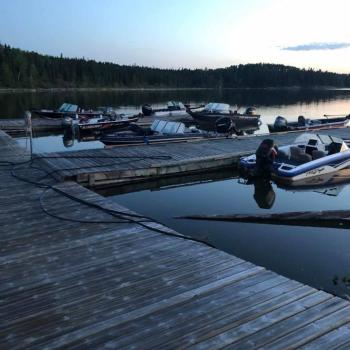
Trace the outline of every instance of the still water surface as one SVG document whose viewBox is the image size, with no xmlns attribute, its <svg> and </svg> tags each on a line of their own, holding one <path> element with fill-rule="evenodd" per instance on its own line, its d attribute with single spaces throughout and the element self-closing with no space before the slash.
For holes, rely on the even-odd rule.
<svg viewBox="0 0 350 350">
<path fill-rule="evenodd" d="M 345 297 L 350 294 L 350 290 L 341 278 L 350 275 L 350 231 L 345 229 L 298 227 L 241 223 L 208 222 L 174 219 L 175 216 L 194 214 L 212 214 L 263 213 L 308 210 L 349 209 L 350 191 L 349 185 L 335 186 L 324 195 L 324 190 L 294 191 L 282 189 L 272 183 L 272 191 L 258 192 L 254 186 L 240 183 L 232 170 L 202 176 L 170 180 L 160 183 L 123 187 L 123 195 L 118 189 L 108 194 L 113 196 L 117 202 L 145 215 L 151 216 L 165 224 L 184 234 L 206 239 L 217 247 L 249 261 L 266 267 L 291 278 Z M 149 103 L 160 107 L 170 100 L 177 100 L 188 103 L 196 104 L 214 101 L 228 103 L 234 108 L 244 109 L 249 106 L 255 106 L 265 122 L 273 122 L 277 115 L 281 115 L 290 120 L 296 120 L 299 114 L 309 118 L 319 118 L 326 114 L 350 114 L 350 90 L 258 90 L 246 90 L 146 91 L 142 92 L 130 91 L 39 93 L 0 94 L 0 118 L 21 117 L 24 110 L 35 108 L 56 108 L 64 102 L 76 103 L 85 108 L 93 108 L 103 105 L 118 107 L 121 112 L 139 112 L 142 104 Z M 66 147 L 61 134 L 35 138 L 34 151 L 39 152 L 66 151 L 80 149 L 104 147 L 99 141 L 79 143 L 75 142 L 72 147 Z M 21 138 L 20 143 L 26 145 L 26 140 Z M 153 191 L 146 188 L 153 186 Z"/>
<path fill-rule="evenodd" d="M 296 211 L 311 211 L 341 209 L 349 209 L 350 184 L 335 185 L 311 190 L 287 190 L 277 187 L 275 183 L 266 191 L 244 183 L 241 179 L 235 178 L 233 170 L 229 178 L 217 180 L 196 184 L 192 178 L 187 185 L 167 185 L 163 182 L 163 187 L 143 190 L 126 194 L 104 193 L 114 198 L 116 202 L 145 215 L 150 216 L 181 233 L 199 238 L 209 242 L 220 249 L 291 278 L 345 297 L 350 294 L 350 290 L 341 278 L 350 275 L 350 231 L 345 229 L 323 228 L 225 222 L 198 221 L 174 218 L 194 214 L 251 214 Z M 350 171 L 347 175 L 350 182 Z"/>
</svg>

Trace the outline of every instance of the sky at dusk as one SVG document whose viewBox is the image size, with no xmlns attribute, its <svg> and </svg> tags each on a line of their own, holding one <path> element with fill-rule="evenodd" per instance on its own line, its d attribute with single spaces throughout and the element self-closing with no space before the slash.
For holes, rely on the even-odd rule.
<svg viewBox="0 0 350 350">
<path fill-rule="evenodd" d="M 61 55 L 68 57 L 82 57 L 122 64 L 134 64 L 146 66 L 168 68 L 215 68 L 248 63 L 278 63 L 305 68 L 313 68 L 350 74 L 350 29 L 349 18 L 350 2 L 345 0 L 214 0 L 4 0 L 0 0 L 0 42 L 14 47 L 51 55 Z"/>
</svg>

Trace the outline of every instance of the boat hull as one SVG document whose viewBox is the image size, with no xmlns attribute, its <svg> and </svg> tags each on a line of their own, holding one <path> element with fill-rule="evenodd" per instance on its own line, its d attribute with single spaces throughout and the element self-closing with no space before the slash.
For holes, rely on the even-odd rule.
<svg viewBox="0 0 350 350">
<path fill-rule="evenodd" d="M 305 180 L 311 178 L 334 173 L 350 166 L 350 150 L 338 153 L 331 155 L 302 164 L 291 169 L 284 169 L 285 165 L 279 165 L 272 173 L 274 177 L 277 181 L 282 181 L 286 183 L 294 183 Z"/>
<path fill-rule="evenodd" d="M 92 118 L 101 115 L 101 112 L 95 111 L 97 112 L 85 112 L 81 113 L 67 112 L 62 112 L 51 110 L 33 110 L 32 112 L 39 116 L 39 117 L 50 118 L 61 118 L 69 116 L 73 117 L 77 115 L 78 115 L 78 117 Z"/>
<path fill-rule="evenodd" d="M 272 166 L 271 173 L 272 178 L 278 182 L 290 184 L 301 182 L 312 178 L 334 173 L 346 168 L 350 166 L 350 150 L 323 157 L 300 165 L 294 166 L 287 163 L 274 162 Z M 239 165 L 242 175 L 254 175 L 256 163 L 255 162 L 255 155 L 247 157 L 241 158 Z"/>
<path fill-rule="evenodd" d="M 190 134 L 188 135 L 159 135 L 137 136 L 123 136 L 119 135 L 117 136 L 113 136 L 106 135 L 101 137 L 100 141 L 106 145 L 110 146 L 127 145 L 148 144 L 167 143 L 184 142 L 197 140 L 201 140 L 207 138 L 203 135 Z"/>
<path fill-rule="evenodd" d="M 268 125 L 270 133 L 271 132 L 296 131 L 305 131 L 320 130 L 338 128 L 343 128 L 350 127 L 350 121 L 349 117 L 342 117 L 344 118 L 322 119 L 315 119 L 310 121 L 309 124 L 304 125 L 300 125 L 296 122 L 289 123 L 282 127 L 277 127 L 274 125 Z"/>
<path fill-rule="evenodd" d="M 249 115 L 229 113 L 211 113 L 195 112 L 189 111 L 189 113 L 192 117 L 194 119 L 201 125 L 201 124 L 211 125 L 212 128 L 215 128 L 216 123 L 225 118 L 229 118 L 232 122 L 232 127 L 233 125 L 234 130 L 238 131 L 253 130 L 257 130 L 261 123 L 260 119 L 260 115 Z"/>
<path fill-rule="evenodd" d="M 103 122 L 89 123 L 79 123 L 75 125 L 79 130 L 81 132 L 101 132 L 107 130 L 115 130 L 120 129 L 118 130 L 124 129 L 134 122 L 137 122 L 138 118 L 139 117 L 135 117 L 124 120 L 108 121 Z"/>
</svg>

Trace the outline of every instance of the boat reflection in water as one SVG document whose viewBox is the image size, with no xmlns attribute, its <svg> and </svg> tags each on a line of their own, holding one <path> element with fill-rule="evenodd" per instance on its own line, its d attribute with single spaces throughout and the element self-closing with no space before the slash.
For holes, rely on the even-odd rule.
<svg viewBox="0 0 350 350">
<path fill-rule="evenodd" d="M 291 192 L 313 192 L 333 197 L 338 196 L 345 187 L 350 184 L 350 168 L 346 168 L 335 173 L 322 175 L 315 177 L 301 180 L 288 185 L 274 181 L 277 187 Z M 254 185 L 254 199 L 259 207 L 263 209 L 271 209 L 273 206 L 275 201 L 276 195 L 270 180 L 262 178 L 245 179 L 241 178 L 237 181 L 241 184 L 250 185 Z"/>
<path fill-rule="evenodd" d="M 66 129 L 65 131 L 64 129 L 62 140 L 64 147 L 69 148 L 73 146 L 77 141 L 77 143 L 84 142 L 99 141 L 99 139 L 101 135 L 100 133 L 93 133 L 85 135 L 80 134 L 79 132 L 75 132 L 70 129 Z"/>
<path fill-rule="evenodd" d="M 247 185 L 253 185 L 254 187 L 254 194 L 253 196 L 259 208 L 266 209 L 270 209 L 272 208 L 275 201 L 276 194 L 275 193 L 273 189 L 271 181 L 268 179 L 260 178 L 248 179 L 248 180 L 240 178 L 238 181 L 239 183 Z"/>
</svg>

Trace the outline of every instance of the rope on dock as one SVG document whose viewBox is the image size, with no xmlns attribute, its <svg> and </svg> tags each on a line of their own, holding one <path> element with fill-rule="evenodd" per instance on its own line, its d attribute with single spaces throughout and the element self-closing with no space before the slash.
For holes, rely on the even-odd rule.
<svg viewBox="0 0 350 350">
<path fill-rule="evenodd" d="M 213 245 L 206 241 L 200 239 L 179 234 L 172 231 L 166 231 L 153 226 L 154 223 L 162 226 L 162 224 L 154 219 L 149 217 L 106 208 L 98 204 L 79 198 L 60 189 L 50 184 L 28 179 L 21 176 L 15 171 L 15 167 L 19 165 L 27 165 L 31 166 L 34 160 L 41 158 L 95 158 L 90 156 L 80 157 L 81 156 L 71 157 L 67 156 L 51 157 L 41 156 L 25 161 L 16 163 L 10 161 L 0 162 L 0 166 L 11 166 L 10 172 L 13 177 L 20 181 L 28 183 L 43 189 L 44 190 L 39 197 L 40 207 L 45 214 L 60 220 L 83 223 L 100 224 L 104 224 L 108 223 L 112 224 L 127 223 L 133 223 L 145 228 L 164 235 L 171 236 L 188 240 L 204 244 L 210 247 L 215 248 Z M 78 203 L 100 210 L 120 220 L 117 221 L 93 221 L 69 218 L 60 216 L 50 212 L 44 205 L 44 198 L 49 190 L 55 191 L 57 193 Z M 143 157 L 141 158 L 167 159 L 171 159 L 171 156 L 152 156 L 148 157 Z M 38 169 L 47 173 L 46 177 L 51 174 L 44 169 L 38 167 Z M 119 158 L 140 158 L 142 157 L 120 157 Z M 117 158 L 119 157 L 107 157 L 105 158 Z M 152 224 L 148 226 L 146 223 Z"/>
</svg>

